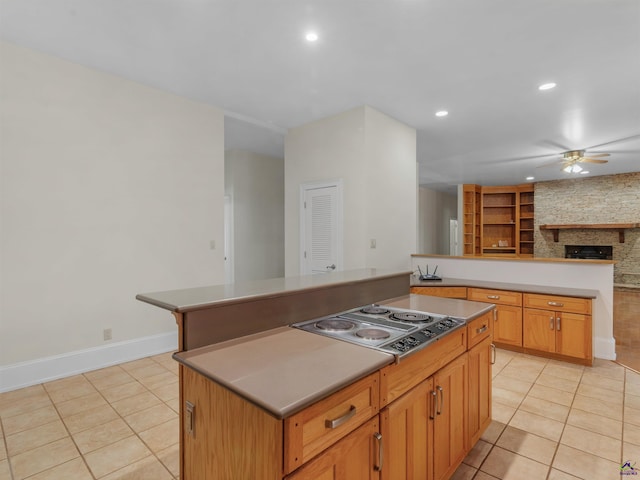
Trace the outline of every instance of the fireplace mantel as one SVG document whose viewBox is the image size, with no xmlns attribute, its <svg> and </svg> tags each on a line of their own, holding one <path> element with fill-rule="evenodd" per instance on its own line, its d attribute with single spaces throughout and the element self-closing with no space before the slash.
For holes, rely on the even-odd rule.
<svg viewBox="0 0 640 480">
<path fill-rule="evenodd" d="M 619 234 L 619 242 L 624 244 L 625 240 L 624 233 L 625 229 L 640 228 L 640 223 L 604 223 L 600 224 L 547 224 L 538 226 L 542 230 L 552 230 L 554 242 L 558 242 L 559 230 L 574 229 L 602 229 L 617 230 Z"/>
</svg>

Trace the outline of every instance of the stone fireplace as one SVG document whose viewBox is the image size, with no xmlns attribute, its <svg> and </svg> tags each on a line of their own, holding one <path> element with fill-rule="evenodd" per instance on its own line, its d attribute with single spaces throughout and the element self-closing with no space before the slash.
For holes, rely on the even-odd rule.
<svg viewBox="0 0 640 480">
<path fill-rule="evenodd" d="M 614 268 L 614 281 L 616 285 L 640 287 L 640 228 L 630 228 L 625 230 L 622 237 L 617 229 L 569 229 L 556 232 L 558 242 L 554 241 L 554 231 L 539 229 L 540 225 L 567 224 L 592 225 L 618 223 L 640 223 L 640 172 L 624 174 L 570 179 L 535 183 L 535 196 L 534 257 L 565 258 L 565 247 L 578 245 L 597 247 L 611 246 L 612 260 L 616 261 Z"/>
</svg>

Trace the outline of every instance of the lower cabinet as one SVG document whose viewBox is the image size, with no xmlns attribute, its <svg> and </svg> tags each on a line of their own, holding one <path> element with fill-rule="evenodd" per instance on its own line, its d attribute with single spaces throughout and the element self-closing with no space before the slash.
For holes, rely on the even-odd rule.
<svg viewBox="0 0 640 480">
<path fill-rule="evenodd" d="M 385 442 L 385 456 L 382 472 L 382 480 L 407 479 L 405 480 L 431 480 L 433 476 L 432 468 L 433 462 L 433 421 L 435 417 L 435 407 L 433 383 L 433 377 L 431 377 L 383 409 L 380 414 L 381 433 Z"/>
<path fill-rule="evenodd" d="M 492 412 L 492 370 L 494 347 L 490 338 L 486 338 L 468 351 L 468 427 L 469 449 L 480 439 L 482 434 L 491 422 Z"/>
<path fill-rule="evenodd" d="M 590 299 L 536 294 L 525 294 L 523 321 L 524 326 L 523 343 L 525 348 L 573 358 L 580 360 L 587 364 L 591 364 L 593 359 L 592 348 L 592 318 L 591 313 L 592 303 Z"/>
<path fill-rule="evenodd" d="M 465 353 L 441 369 L 385 408 L 381 412 L 381 430 L 385 445 L 385 459 L 382 471 L 382 480 L 412 479 L 440 480 L 450 478 L 468 451 L 467 424 L 467 394 L 468 370 L 467 356 Z"/>
<path fill-rule="evenodd" d="M 436 373 L 434 377 L 434 390 L 436 394 L 433 399 L 436 403 L 434 425 L 434 442 L 433 453 L 434 463 L 433 468 L 434 472 L 433 476 L 434 480 L 448 479 L 455 471 L 467 452 L 467 424 L 466 420 L 467 404 L 467 391 L 468 359 L 467 355 L 463 355 Z"/>
<path fill-rule="evenodd" d="M 380 466 L 384 463 L 382 437 L 379 433 L 378 416 L 372 419 L 336 443 L 316 458 L 308 462 L 286 478 L 286 480 L 376 480 L 380 478 Z"/>
<path fill-rule="evenodd" d="M 522 345 L 523 326 L 522 317 L 522 308 L 519 306 L 496 305 L 494 327 L 494 341 L 497 343 L 521 347 Z"/>
</svg>

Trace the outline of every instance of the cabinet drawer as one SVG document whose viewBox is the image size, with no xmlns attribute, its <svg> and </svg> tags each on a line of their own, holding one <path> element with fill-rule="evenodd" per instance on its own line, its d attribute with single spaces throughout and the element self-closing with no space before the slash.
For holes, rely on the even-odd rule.
<svg viewBox="0 0 640 480">
<path fill-rule="evenodd" d="M 468 333 L 468 349 L 473 347 L 485 338 L 492 335 L 493 328 L 493 310 L 477 318 L 468 323 L 467 327 Z"/>
<path fill-rule="evenodd" d="M 418 287 L 412 287 L 410 290 L 411 293 L 416 294 L 427 295 L 450 298 L 463 299 L 467 298 L 467 287 L 440 287 L 436 286 L 430 287 L 424 287 L 420 286 Z"/>
<path fill-rule="evenodd" d="M 566 312 L 578 313 L 591 315 L 592 307 L 592 300 L 587 298 L 582 298 L 559 296 L 524 293 L 524 306 L 527 308 L 532 308 Z"/>
<path fill-rule="evenodd" d="M 289 473 L 352 431 L 379 412 L 379 373 L 376 372 L 293 415 L 284 421 L 285 436 L 284 440 L 285 454 L 284 465 L 285 473 Z"/>
<path fill-rule="evenodd" d="M 518 292 L 502 290 L 498 290 L 478 288 L 468 288 L 468 300 L 505 305 L 518 306 L 522 306 L 522 293 Z"/>
</svg>

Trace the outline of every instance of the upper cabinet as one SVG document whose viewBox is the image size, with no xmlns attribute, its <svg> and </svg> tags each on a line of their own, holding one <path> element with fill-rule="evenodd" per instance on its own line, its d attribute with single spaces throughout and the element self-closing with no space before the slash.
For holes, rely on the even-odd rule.
<svg viewBox="0 0 640 480">
<path fill-rule="evenodd" d="M 464 255 L 478 256 L 479 255 L 532 257 L 534 252 L 534 192 L 532 183 L 516 186 L 484 187 L 476 185 L 463 185 L 463 227 Z"/>
</svg>

